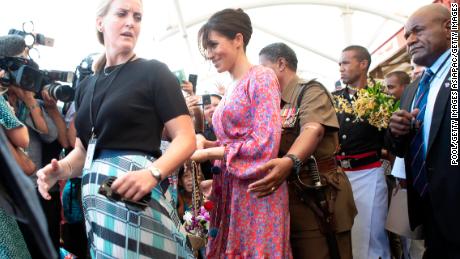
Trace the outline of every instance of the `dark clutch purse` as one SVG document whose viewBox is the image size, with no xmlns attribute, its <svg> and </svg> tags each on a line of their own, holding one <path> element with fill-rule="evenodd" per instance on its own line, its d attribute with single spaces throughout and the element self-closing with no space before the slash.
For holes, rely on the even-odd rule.
<svg viewBox="0 0 460 259">
<path fill-rule="evenodd" d="M 117 178 L 113 176 L 109 177 L 107 177 L 102 183 L 99 188 L 98 193 L 106 197 L 110 200 L 114 202 L 118 202 L 119 201 L 125 203 L 126 207 L 131 210 L 138 211 L 144 210 L 148 205 L 148 203 L 151 199 L 150 193 L 141 198 L 139 201 L 134 201 L 123 198 L 121 195 L 111 189 L 111 186 L 113 183 Z"/>
</svg>

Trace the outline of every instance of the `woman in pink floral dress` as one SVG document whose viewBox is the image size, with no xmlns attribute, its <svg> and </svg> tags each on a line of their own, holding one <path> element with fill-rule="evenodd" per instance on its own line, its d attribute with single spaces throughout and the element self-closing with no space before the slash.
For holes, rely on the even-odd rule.
<svg viewBox="0 0 460 259">
<path fill-rule="evenodd" d="M 196 151 L 191 158 L 197 161 L 216 159 L 215 165 L 221 169 L 219 174 L 214 174 L 211 197 L 216 202 L 211 214 L 211 225 L 207 253 L 208 258 L 292 258 L 289 242 L 289 217 L 287 185 L 283 183 L 274 194 L 261 199 L 246 191 L 249 184 L 263 177 L 263 173 L 255 171 L 257 167 L 277 156 L 281 134 L 280 105 L 280 86 L 273 71 L 263 67 L 251 65 L 246 56 L 245 51 L 252 33 L 250 17 L 240 9 L 226 9 L 214 14 L 198 33 L 199 45 L 204 56 L 213 63 L 218 72 L 229 72 L 234 82 L 227 90 L 225 95 L 213 115 L 213 127 L 218 140 L 216 142 L 204 141 L 198 145 L 201 149 Z"/>
</svg>

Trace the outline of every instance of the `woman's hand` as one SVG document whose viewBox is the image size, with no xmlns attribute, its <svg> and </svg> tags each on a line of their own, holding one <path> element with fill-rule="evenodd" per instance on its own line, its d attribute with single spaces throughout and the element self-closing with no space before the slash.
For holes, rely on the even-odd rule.
<svg viewBox="0 0 460 259">
<path fill-rule="evenodd" d="M 209 160 L 209 154 L 207 150 L 208 149 L 197 149 L 190 158 L 192 160 L 196 162 L 203 162 Z"/>
<path fill-rule="evenodd" d="M 205 148 L 205 144 L 207 140 L 206 139 L 202 134 L 196 134 L 196 145 L 197 149 L 203 149 Z"/>
<path fill-rule="evenodd" d="M 193 91 L 193 84 L 191 82 L 187 81 L 183 81 L 181 84 L 181 86 L 182 90 L 186 92 L 189 96 L 192 96 L 196 94 Z"/>
<path fill-rule="evenodd" d="M 190 113 L 193 113 L 193 109 L 198 108 L 199 108 L 200 96 L 189 96 L 185 97 L 186 104 L 188 108 Z"/>
<path fill-rule="evenodd" d="M 37 171 L 36 176 L 37 174 L 37 179 L 38 189 L 43 198 L 50 201 L 51 197 L 49 193 L 48 194 L 49 189 L 55 185 L 58 180 L 63 179 L 69 178 L 71 172 L 72 174 L 70 166 L 68 169 L 68 173 L 66 173 L 66 167 L 65 163 L 63 165 L 55 159 L 52 159 L 51 163 L 47 165 L 43 168 Z"/>
<path fill-rule="evenodd" d="M 129 200 L 136 201 L 140 200 L 143 197 L 151 192 L 152 190 L 158 183 L 149 170 L 145 169 L 129 172 L 117 178 L 112 184 L 111 189 L 119 194 L 124 198 Z"/>
<path fill-rule="evenodd" d="M 209 160 L 218 160 L 223 159 L 224 155 L 224 150 L 226 149 L 222 146 L 217 146 L 219 147 L 214 147 L 196 150 L 190 158 L 192 160 L 196 162 L 203 162 Z"/>
<path fill-rule="evenodd" d="M 217 141 L 212 141 L 208 140 L 201 134 L 196 134 L 196 141 L 197 149 L 204 149 L 213 147 L 217 147 Z"/>
</svg>

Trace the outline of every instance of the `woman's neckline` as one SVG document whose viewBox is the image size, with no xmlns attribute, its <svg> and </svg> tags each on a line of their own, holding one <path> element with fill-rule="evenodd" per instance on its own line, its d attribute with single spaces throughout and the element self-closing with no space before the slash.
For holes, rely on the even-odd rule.
<svg viewBox="0 0 460 259">
<path fill-rule="evenodd" d="M 133 55 L 129 60 L 124 63 L 119 64 L 106 67 L 103 68 L 102 73 L 106 77 L 111 75 L 113 72 L 117 70 L 124 65 L 129 63 L 134 62 L 137 60 L 139 60 L 139 58 L 136 58 L 136 55 Z"/>
<path fill-rule="evenodd" d="M 249 67 L 247 71 L 241 74 L 242 75 L 238 78 L 236 79 L 235 80 L 233 76 L 231 76 L 232 80 L 232 82 L 238 82 L 240 81 L 248 75 L 256 66 L 256 65 L 249 64 Z"/>
<path fill-rule="evenodd" d="M 102 72 L 103 72 L 104 77 L 105 76 L 109 76 L 111 74 L 124 64 L 124 63 L 116 65 L 113 66 L 105 67 Z"/>
</svg>

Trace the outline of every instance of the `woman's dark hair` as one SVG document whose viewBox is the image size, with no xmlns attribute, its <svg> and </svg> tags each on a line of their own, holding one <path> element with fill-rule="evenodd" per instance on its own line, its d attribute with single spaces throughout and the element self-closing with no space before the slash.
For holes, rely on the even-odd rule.
<svg viewBox="0 0 460 259">
<path fill-rule="evenodd" d="M 234 39 L 239 32 L 243 35 L 244 51 L 246 51 L 246 47 L 248 44 L 252 34 L 252 27 L 250 18 L 242 9 L 238 8 L 239 9 L 225 9 L 214 14 L 211 17 L 200 29 L 198 33 L 198 43 L 201 54 L 206 58 L 206 51 L 209 45 L 209 34 L 213 31 L 217 32 L 221 34 L 229 39 Z"/>
<path fill-rule="evenodd" d="M 180 180 L 183 176 L 185 172 L 185 168 L 183 165 L 179 168 L 178 175 L 178 179 L 180 182 Z"/>
</svg>

